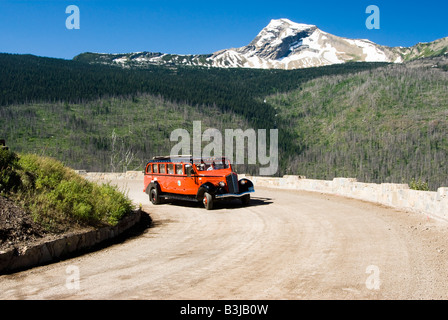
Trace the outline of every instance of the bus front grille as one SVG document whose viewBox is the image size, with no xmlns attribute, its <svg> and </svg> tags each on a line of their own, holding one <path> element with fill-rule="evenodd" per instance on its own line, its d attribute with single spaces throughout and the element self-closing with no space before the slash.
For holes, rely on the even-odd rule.
<svg viewBox="0 0 448 320">
<path fill-rule="evenodd" d="M 239 192 L 237 175 L 232 173 L 226 176 L 226 182 L 228 187 L 229 193 L 235 193 L 235 194 Z"/>
</svg>

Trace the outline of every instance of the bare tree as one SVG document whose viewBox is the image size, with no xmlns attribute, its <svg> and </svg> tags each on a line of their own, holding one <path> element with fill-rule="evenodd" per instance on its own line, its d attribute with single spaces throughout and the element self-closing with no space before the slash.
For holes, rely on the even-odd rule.
<svg viewBox="0 0 448 320">
<path fill-rule="evenodd" d="M 112 133 L 111 140 L 112 140 L 111 147 L 110 164 L 112 172 L 117 172 L 117 169 L 125 172 L 128 170 L 128 166 L 132 163 L 135 158 L 135 154 L 130 146 L 126 146 L 125 139 L 118 137 L 114 129 Z"/>
</svg>

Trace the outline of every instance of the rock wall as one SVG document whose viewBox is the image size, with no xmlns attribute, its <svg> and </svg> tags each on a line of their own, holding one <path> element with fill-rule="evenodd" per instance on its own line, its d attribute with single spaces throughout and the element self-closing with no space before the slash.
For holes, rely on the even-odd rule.
<svg viewBox="0 0 448 320">
<path fill-rule="evenodd" d="M 436 192 L 411 190 L 407 184 L 399 184 L 383 183 L 379 184 L 369 183 L 362 183 L 352 178 L 336 178 L 331 181 L 307 179 L 304 177 L 287 175 L 280 178 L 250 176 L 240 175 L 240 178 L 244 176 L 253 181 L 255 186 L 274 188 L 300 190 L 325 193 L 337 195 L 381 204 L 395 208 L 424 214 L 440 220 L 448 221 L 448 187 L 439 188 Z"/>
<path fill-rule="evenodd" d="M 143 171 L 129 171 L 121 173 L 117 173 L 97 172 L 88 172 L 80 170 L 77 170 L 78 174 L 79 174 L 88 180 L 97 181 L 123 180 L 143 179 L 144 175 Z"/>
<path fill-rule="evenodd" d="M 322 180 L 306 179 L 306 177 L 300 176 L 286 175 L 280 178 L 276 177 L 262 177 L 239 174 L 239 178 L 246 177 L 254 182 L 255 186 L 274 188 L 292 189 L 332 194 L 381 204 L 395 208 L 424 214 L 436 219 L 448 221 L 448 187 L 442 187 L 435 191 L 419 191 L 410 189 L 407 184 L 401 184 L 383 183 L 379 184 L 371 183 L 362 183 L 353 178 L 336 178 L 332 180 Z M 136 179 L 143 179 L 144 174 L 140 171 L 129 171 L 125 173 L 85 173 L 86 179 L 105 180 Z"/>
</svg>

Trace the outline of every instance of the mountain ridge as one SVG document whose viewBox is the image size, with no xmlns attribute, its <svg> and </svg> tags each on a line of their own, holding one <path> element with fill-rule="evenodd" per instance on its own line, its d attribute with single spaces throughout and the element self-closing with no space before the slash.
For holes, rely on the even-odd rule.
<svg viewBox="0 0 448 320">
<path fill-rule="evenodd" d="M 329 65 L 354 61 L 371 62 L 387 62 L 400 63 L 405 61 L 448 53 L 448 36 L 431 42 L 419 43 L 411 47 L 390 47 L 377 44 L 367 39 L 350 39 L 334 35 L 321 30 L 315 25 L 297 23 L 285 18 L 280 19 L 272 19 L 268 25 L 260 31 L 254 39 L 247 45 L 242 47 L 225 49 L 209 54 L 185 55 L 149 52 L 119 53 L 111 54 L 86 52 L 76 56 L 72 59 L 92 63 L 116 65 L 123 67 L 145 67 L 149 65 L 181 65 L 211 67 L 234 68 L 284 69 L 288 70 Z"/>
</svg>

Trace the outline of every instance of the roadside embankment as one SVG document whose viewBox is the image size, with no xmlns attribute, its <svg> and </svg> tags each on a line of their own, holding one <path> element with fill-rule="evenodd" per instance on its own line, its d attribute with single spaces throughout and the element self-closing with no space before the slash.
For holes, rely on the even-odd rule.
<svg viewBox="0 0 448 320">
<path fill-rule="evenodd" d="M 123 232 L 140 221 L 141 211 L 128 197 L 111 185 L 93 183 L 88 181 L 56 159 L 32 154 L 18 154 L 5 148 L 0 148 L 0 194 L 2 198 L 0 210 L 0 273 L 31 267 L 64 258 L 68 254 L 88 249 Z"/>
<path fill-rule="evenodd" d="M 5 251 L 0 251 L 0 273 L 10 272 L 40 265 L 61 259 L 76 252 L 89 249 L 106 241 L 114 238 L 128 230 L 139 222 L 142 216 L 142 212 L 139 208 L 124 218 L 114 226 L 107 226 L 97 229 L 92 228 L 88 230 L 74 233 L 69 233 L 56 238 L 20 248 L 12 248 Z"/>
</svg>

